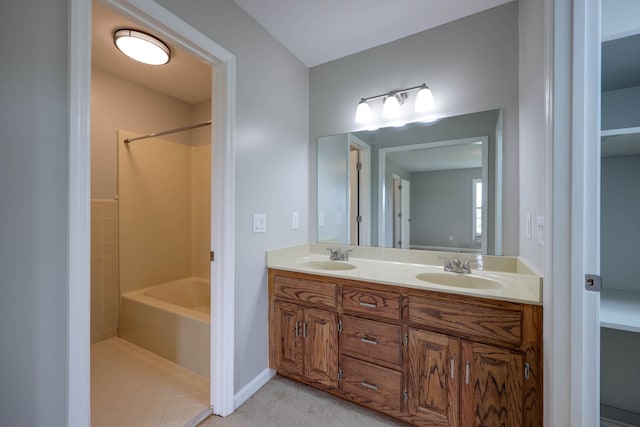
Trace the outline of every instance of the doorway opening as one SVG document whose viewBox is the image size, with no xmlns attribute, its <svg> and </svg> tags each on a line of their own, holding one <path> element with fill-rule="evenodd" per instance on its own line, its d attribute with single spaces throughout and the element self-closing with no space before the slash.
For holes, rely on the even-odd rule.
<svg viewBox="0 0 640 427">
<path fill-rule="evenodd" d="M 215 262 L 208 262 L 209 273 L 213 284 L 210 300 L 211 307 L 210 350 L 209 364 L 211 374 L 209 407 L 217 414 L 225 416 L 233 412 L 233 311 L 234 251 L 233 247 L 234 211 L 234 165 L 233 144 L 235 58 L 225 50 L 154 2 L 134 5 L 123 0 L 106 0 L 102 2 L 118 14 L 144 27 L 169 44 L 185 50 L 209 67 L 211 85 L 209 106 L 214 115 L 210 117 L 215 124 L 208 134 L 211 141 L 210 218 L 210 236 L 207 253 L 216 251 Z M 71 47 L 70 70 L 71 75 L 70 152 L 69 180 L 70 184 L 70 228 L 69 249 L 70 267 L 68 368 L 68 414 L 70 425 L 86 425 L 90 423 L 89 383 L 90 359 L 90 316 L 87 307 L 90 297 L 87 280 L 90 276 L 90 237 L 88 232 L 90 220 L 88 183 L 91 175 L 90 156 L 86 143 L 92 136 L 89 127 L 91 80 L 91 4 L 82 0 L 73 0 L 71 6 L 70 43 Z"/>
</svg>

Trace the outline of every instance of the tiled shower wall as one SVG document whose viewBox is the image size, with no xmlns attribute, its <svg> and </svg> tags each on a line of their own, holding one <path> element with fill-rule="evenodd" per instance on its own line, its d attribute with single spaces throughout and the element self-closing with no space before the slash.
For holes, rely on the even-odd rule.
<svg viewBox="0 0 640 427">
<path fill-rule="evenodd" d="M 91 344 L 96 343 L 116 335 L 117 321 L 118 297 L 118 200 L 92 199 L 91 204 Z"/>
</svg>

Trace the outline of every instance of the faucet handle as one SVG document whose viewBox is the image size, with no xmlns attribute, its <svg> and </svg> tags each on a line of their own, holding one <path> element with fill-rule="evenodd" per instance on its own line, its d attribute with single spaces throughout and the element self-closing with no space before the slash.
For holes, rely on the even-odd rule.
<svg viewBox="0 0 640 427">
<path fill-rule="evenodd" d="M 462 273 L 471 273 L 470 265 L 468 265 L 472 262 L 478 263 L 478 260 L 475 260 L 471 259 L 465 261 L 462 267 Z"/>
<path fill-rule="evenodd" d="M 444 271 L 448 271 L 449 272 L 453 270 L 452 267 L 452 262 L 448 258 L 442 257 L 438 257 L 438 259 L 440 259 L 444 260 Z"/>
<path fill-rule="evenodd" d="M 338 259 L 338 250 L 333 248 L 326 248 L 326 250 L 330 251 L 330 258 L 331 260 L 335 260 Z"/>
</svg>

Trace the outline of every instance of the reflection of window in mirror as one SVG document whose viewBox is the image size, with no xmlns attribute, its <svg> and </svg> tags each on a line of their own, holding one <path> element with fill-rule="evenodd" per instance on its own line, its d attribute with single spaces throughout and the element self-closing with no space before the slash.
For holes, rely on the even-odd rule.
<svg viewBox="0 0 640 427">
<path fill-rule="evenodd" d="M 482 237 L 482 193 L 482 179 L 472 179 L 472 201 L 473 205 L 472 214 L 472 223 L 473 237 L 476 241 L 480 241 Z"/>
</svg>

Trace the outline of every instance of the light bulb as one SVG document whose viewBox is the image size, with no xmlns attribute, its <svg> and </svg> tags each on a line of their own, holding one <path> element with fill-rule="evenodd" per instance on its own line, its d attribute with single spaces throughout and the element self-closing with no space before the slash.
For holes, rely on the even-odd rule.
<svg viewBox="0 0 640 427">
<path fill-rule="evenodd" d="M 358 106 L 356 111 L 355 118 L 356 123 L 363 124 L 370 122 L 372 119 L 372 113 L 370 107 L 364 99 L 362 99 Z"/>
<path fill-rule="evenodd" d="M 418 92 L 416 96 L 415 105 L 415 112 L 428 112 L 433 110 L 435 106 L 433 94 L 425 84 Z"/>
<path fill-rule="evenodd" d="M 383 106 L 382 115 L 385 118 L 394 118 L 400 116 L 400 104 L 398 99 L 396 95 L 391 95 L 385 98 Z"/>
</svg>

